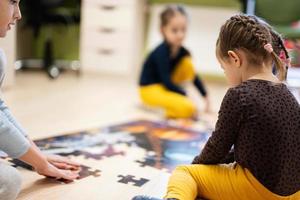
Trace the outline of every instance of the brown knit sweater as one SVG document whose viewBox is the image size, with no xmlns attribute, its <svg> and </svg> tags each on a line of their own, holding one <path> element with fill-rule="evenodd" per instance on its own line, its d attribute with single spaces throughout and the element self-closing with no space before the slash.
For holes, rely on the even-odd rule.
<svg viewBox="0 0 300 200">
<path fill-rule="evenodd" d="M 267 188 L 272 192 L 284 196 L 291 195 L 300 190 L 300 105 L 284 84 L 278 84 L 268 81 L 255 79 L 246 81 L 234 88 L 229 89 L 223 100 L 215 130 L 209 139 L 201 154 L 194 159 L 193 164 L 219 164 L 225 159 L 234 144 L 234 159 L 240 165 L 250 170 L 253 175 Z"/>
</svg>

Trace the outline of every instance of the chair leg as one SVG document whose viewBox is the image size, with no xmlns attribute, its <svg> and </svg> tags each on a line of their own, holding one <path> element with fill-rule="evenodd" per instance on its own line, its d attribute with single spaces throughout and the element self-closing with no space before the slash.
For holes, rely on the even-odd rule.
<svg viewBox="0 0 300 200">
<path fill-rule="evenodd" d="M 43 60 L 44 64 L 44 68 L 46 71 L 49 77 L 53 79 L 57 78 L 60 74 L 60 69 L 54 64 L 53 51 L 52 41 L 49 39 L 48 39 L 45 44 L 44 56 Z"/>
</svg>

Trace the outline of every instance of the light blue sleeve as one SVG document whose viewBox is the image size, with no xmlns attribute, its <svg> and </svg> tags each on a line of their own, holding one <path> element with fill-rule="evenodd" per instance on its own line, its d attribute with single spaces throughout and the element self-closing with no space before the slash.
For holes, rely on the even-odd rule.
<svg viewBox="0 0 300 200">
<path fill-rule="evenodd" d="M 18 158 L 24 154 L 25 153 L 26 153 L 30 145 L 29 141 L 28 141 L 26 132 L 24 130 L 12 115 L 10 111 L 3 101 L 3 100 L 0 99 L 0 150 L 3 151 L 10 156 L 14 158 Z"/>
<path fill-rule="evenodd" d="M 27 137 L 27 133 L 25 131 L 22 127 L 13 116 L 10 111 L 8 107 L 6 105 L 2 99 L 0 99 L 0 112 L 2 112 L 4 114 L 8 121 L 9 121 L 14 125 L 16 129 L 26 137 Z"/>
<path fill-rule="evenodd" d="M 10 122 L 2 111 L 0 111 L 0 150 L 5 152 L 6 153 L 11 157 L 15 158 L 19 158 L 20 157 L 27 152 L 30 146 L 30 142 L 29 141 L 15 126 L 15 125 Z"/>
</svg>

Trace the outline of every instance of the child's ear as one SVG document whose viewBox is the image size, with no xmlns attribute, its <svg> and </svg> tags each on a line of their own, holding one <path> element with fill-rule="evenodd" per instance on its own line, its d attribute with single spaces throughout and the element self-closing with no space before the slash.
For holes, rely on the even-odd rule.
<svg viewBox="0 0 300 200">
<path fill-rule="evenodd" d="M 230 60 L 230 62 L 234 64 L 234 66 L 239 67 L 242 65 L 242 61 L 239 56 L 238 54 L 233 51 L 230 50 L 227 52 Z"/>
</svg>

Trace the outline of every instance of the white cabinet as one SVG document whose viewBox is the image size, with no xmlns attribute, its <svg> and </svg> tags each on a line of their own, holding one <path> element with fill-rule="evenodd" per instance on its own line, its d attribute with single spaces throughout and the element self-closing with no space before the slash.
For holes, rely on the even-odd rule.
<svg viewBox="0 0 300 200">
<path fill-rule="evenodd" d="M 134 73 L 140 63 L 143 51 L 142 48 L 144 24 L 144 0 L 82 0 L 81 23 L 80 58 L 83 72 L 91 72 L 108 73 L 125 75 Z"/>
</svg>

